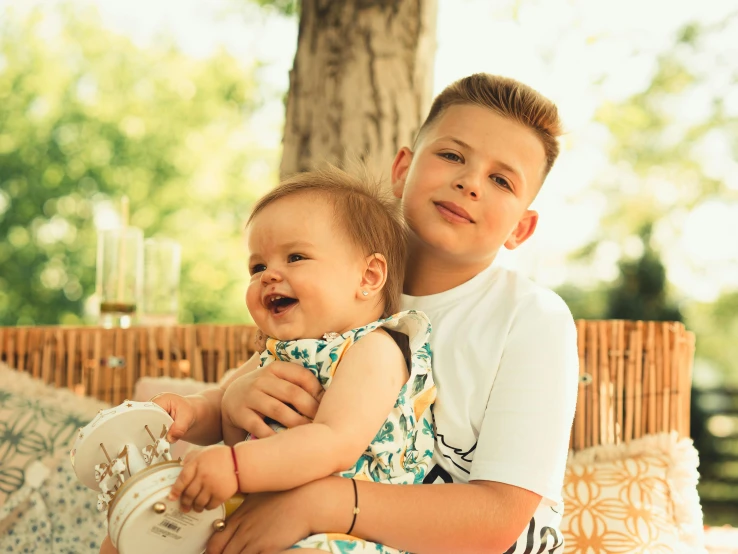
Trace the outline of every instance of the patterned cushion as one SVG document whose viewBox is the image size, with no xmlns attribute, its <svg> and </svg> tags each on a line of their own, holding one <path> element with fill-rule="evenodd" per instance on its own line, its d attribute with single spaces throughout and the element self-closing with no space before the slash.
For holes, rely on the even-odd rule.
<svg viewBox="0 0 738 554">
<path fill-rule="evenodd" d="M 104 403 L 88 398 L 80 398 L 67 389 L 60 389 L 33 379 L 27 374 L 9 369 L 5 364 L 0 364 L 0 520 L 8 515 L 12 497 L 23 492 L 23 496 L 29 495 L 29 490 L 38 488 L 50 469 L 55 468 L 60 459 L 68 460 L 69 445 L 77 430 L 88 422 L 98 410 L 109 407 Z"/>
<path fill-rule="evenodd" d="M 36 489 L 23 489 L 12 496 L 11 502 L 21 495 L 25 497 L 8 516 L 5 521 L 0 521 L 0 551 L 4 554 L 97 554 L 107 531 L 104 515 L 97 512 L 95 494 L 78 482 L 66 452 L 60 452 L 57 463 L 52 466 L 43 486 Z"/>
<path fill-rule="evenodd" d="M 690 439 L 679 439 L 675 433 L 645 437 L 624 445 L 595 447 L 572 455 L 567 466 L 564 489 L 565 511 L 563 526 L 565 541 L 565 553 L 578 554 L 659 554 L 684 553 L 697 554 L 704 552 L 701 509 L 696 491 L 698 457 Z"/>
</svg>

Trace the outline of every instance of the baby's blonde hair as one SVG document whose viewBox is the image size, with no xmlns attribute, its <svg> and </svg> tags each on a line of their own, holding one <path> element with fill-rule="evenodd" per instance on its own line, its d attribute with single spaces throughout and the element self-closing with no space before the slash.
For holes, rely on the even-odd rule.
<svg viewBox="0 0 738 554">
<path fill-rule="evenodd" d="M 387 263 L 387 277 L 383 292 L 384 307 L 383 318 L 399 311 L 404 277 L 407 252 L 407 231 L 402 219 L 399 206 L 380 183 L 372 181 L 367 174 L 360 176 L 350 174 L 332 165 L 328 165 L 323 168 L 296 174 L 284 180 L 274 189 L 257 201 L 252 210 L 247 225 L 266 207 L 283 198 L 297 194 L 319 195 L 331 202 L 334 208 L 338 225 L 345 230 L 349 239 L 366 256 L 373 254 L 383 254 Z"/>
</svg>

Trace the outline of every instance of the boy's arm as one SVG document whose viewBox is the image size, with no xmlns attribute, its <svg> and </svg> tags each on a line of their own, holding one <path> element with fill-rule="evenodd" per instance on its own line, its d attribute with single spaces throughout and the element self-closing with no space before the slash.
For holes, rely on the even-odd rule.
<svg viewBox="0 0 738 554">
<path fill-rule="evenodd" d="M 532 518 L 541 500 L 541 496 L 521 488 L 496 482 L 478 481 L 467 484 L 417 485 L 398 486 L 362 481 L 357 483 L 359 512 L 352 535 L 377 543 L 391 545 L 402 550 L 424 554 L 473 553 L 502 554 L 514 544 Z M 354 499 L 351 485 L 337 477 L 330 477 L 304 487 L 307 494 L 315 498 L 306 497 L 306 504 L 312 507 L 310 526 L 312 533 L 347 530 L 351 524 Z M 325 498 L 336 499 L 326 503 Z"/>
<path fill-rule="evenodd" d="M 222 437 L 221 403 L 226 387 L 235 379 L 252 371 L 259 366 L 259 354 L 254 354 L 249 360 L 225 379 L 219 386 L 194 395 L 189 395 L 185 397 L 194 410 L 194 419 L 192 424 L 179 439 L 198 445 L 210 445 L 220 442 Z M 177 423 L 176 406 L 173 405 L 171 410 L 164 406 L 175 421 L 173 428 Z"/>
<path fill-rule="evenodd" d="M 394 406 L 401 388 L 409 376 L 402 353 L 392 338 L 381 329 L 363 337 L 346 351 L 330 387 L 323 398 L 313 423 L 296 427 L 263 439 L 241 443 L 234 447 L 238 458 L 240 491 L 253 492 L 286 490 L 352 467 L 375 436 Z"/>
<path fill-rule="evenodd" d="M 514 544 L 532 517 L 542 497 L 523 489 L 495 482 L 475 482 L 470 484 L 418 485 L 394 485 L 356 480 L 359 512 L 351 534 L 366 540 L 421 554 L 476 553 L 503 554 Z M 208 543 L 207 553 L 238 552 L 247 545 L 255 552 L 281 552 L 306 536 L 322 533 L 344 533 L 352 526 L 354 494 L 350 480 L 331 476 L 280 494 L 247 494 L 244 502 L 231 516 L 223 532 L 213 534 Z"/>
</svg>

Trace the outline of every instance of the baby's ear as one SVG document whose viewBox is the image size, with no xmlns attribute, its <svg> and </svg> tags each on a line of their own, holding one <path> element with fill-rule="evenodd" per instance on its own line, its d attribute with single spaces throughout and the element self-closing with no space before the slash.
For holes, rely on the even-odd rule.
<svg viewBox="0 0 738 554">
<path fill-rule="evenodd" d="M 375 298 L 380 294 L 386 282 L 387 276 L 387 264 L 386 259 L 381 253 L 375 253 L 366 257 L 366 268 L 363 273 L 359 288 L 357 291 L 357 298 L 366 300 Z"/>
<path fill-rule="evenodd" d="M 407 147 L 403 147 L 398 152 L 392 164 L 391 179 L 392 190 L 395 197 L 400 198 L 402 197 L 403 192 L 408 171 L 414 155 L 412 151 Z"/>
<path fill-rule="evenodd" d="M 532 236 L 537 226 L 539 215 L 535 210 L 528 209 L 521 218 L 513 231 L 509 236 L 504 245 L 508 250 L 513 250 L 521 245 Z"/>
</svg>

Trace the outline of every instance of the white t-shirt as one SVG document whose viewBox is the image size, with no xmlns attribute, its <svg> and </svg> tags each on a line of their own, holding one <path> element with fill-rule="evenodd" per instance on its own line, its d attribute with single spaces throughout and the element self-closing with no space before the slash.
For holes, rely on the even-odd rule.
<svg viewBox="0 0 738 554">
<path fill-rule="evenodd" d="M 569 309 L 558 295 L 507 269 L 491 266 L 471 280 L 449 291 L 422 297 L 403 295 L 402 308 L 424 311 L 432 323 L 431 343 L 433 371 L 438 391 L 433 413 L 437 436 L 434 463 L 426 478 L 426 483 L 465 482 L 472 480 L 496 481 L 524 488 L 542 496 L 542 501 L 528 527 L 508 553 L 543 552 L 542 545 L 550 552 L 563 542 L 559 527 L 563 509 L 561 493 L 578 386 L 578 357 L 575 325 Z"/>
</svg>

